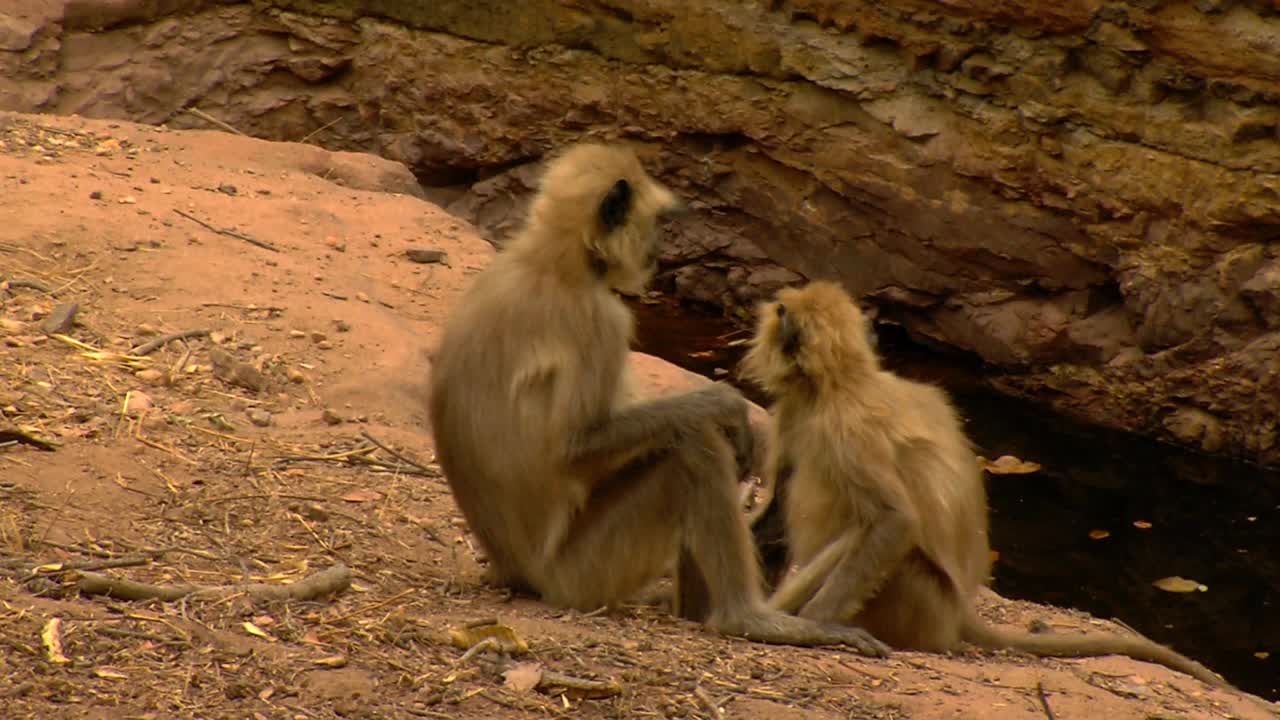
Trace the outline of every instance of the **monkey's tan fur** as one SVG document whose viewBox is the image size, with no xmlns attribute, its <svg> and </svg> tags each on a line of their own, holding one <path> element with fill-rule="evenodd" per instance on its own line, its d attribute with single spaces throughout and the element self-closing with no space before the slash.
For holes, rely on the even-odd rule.
<svg viewBox="0 0 1280 720">
<path fill-rule="evenodd" d="M 656 268 L 656 234 L 662 215 L 678 205 L 673 193 L 650 177 L 631 150 L 587 143 L 572 148 L 549 163 L 524 227 L 457 303 L 433 362 L 430 413 L 438 457 L 458 505 L 489 558 L 493 579 L 533 589 L 552 604 L 587 609 L 624 602 L 675 564 L 678 569 L 678 612 L 721 631 L 765 641 L 804 644 L 846 643 L 867 654 L 882 654 L 886 649 L 860 630 L 839 625 L 825 626 L 767 608 L 760 587 L 760 573 L 744 518 L 736 505 L 737 456 L 750 457 L 746 400 L 724 383 L 682 395 L 641 402 L 625 400 L 624 367 L 633 331 L 633 315 L 615 293 L 641 293 Z"/>
<path fill-rule="evenodd" d="M 1078 635 L 1034 635 L 996 629 L 983 622 L 973 610 L 974 597 L 991 572 L 985 484 L 960 420 L 943 390 L 885 372 L 869 343 L 863 314 L 839 285 L 814 282 L 804 287 L 780 290 L 775 301 L 761 304 L 754 338 L 741 366 L 744 374 L 759 383 L 774 400 L 767 474 L 787 484 L 785 510 L 788 543 L 795 572 L 786 577 L 769 602 L 773 607 L 813 619 L 861 626 L 894 648 L 949 652 L 966 642 L 990 648 L 1014 648 L 1040 655 L 1079 656 L 1121 654 L 1166 665 L 1221 687 L 1226 682 L 1203 666 L 1142 636 Z"/>
</svg>

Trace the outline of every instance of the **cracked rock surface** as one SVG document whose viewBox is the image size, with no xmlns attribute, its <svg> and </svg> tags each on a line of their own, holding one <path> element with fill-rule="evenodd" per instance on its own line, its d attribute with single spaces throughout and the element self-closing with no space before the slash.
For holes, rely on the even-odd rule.
<svg viewBox="0 0 1280 720">
<path fill-rule="evenodd" d="M 407 164 L 431 196 L 501 240 L 518 216 L 541 156 L 586 134 L 637 140 L 651 165 L 697 212 L 675 231 L 663 283 L 679 295 L 747 313 L 755 300 L 801 278 L 836 277 L 921 341 L 975 355 L 989 364 L 994 385 L 1104 424 L 1271 464 L 1280 462 L 1276 433 L 1280 394 L 1280 16 L 1272 1 L 910 0 L 886 5 L 856 0 L 713 1 L 641 0 L 398 3 L 387 0 L 291 0 L 158 2 L 145 0 L 12 0 L 0 14 L 0 107 L 210 128 L 192 106 L 249 135 L 378 153 Z"/>
</svg>

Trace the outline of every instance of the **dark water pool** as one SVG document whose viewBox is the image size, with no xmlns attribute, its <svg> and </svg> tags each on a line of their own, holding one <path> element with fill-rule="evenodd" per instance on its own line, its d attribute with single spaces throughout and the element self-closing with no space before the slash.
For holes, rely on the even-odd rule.
<svg viewBox="0 0 1280 720">
<path fill-rule="evenodd" d="M 893 329 L 881 329 L 880 345 L 888 367 L 907 376 L 939 383 L 952 393 L 980 452 L 991 459 L 1008 453 L 1043 465 L 1036 474 L 991 476 L 988 483 L 993 547 L 999 554 L 994 571 L 993 587 L 1004 596 L 1081 609 L 1101 618 L 1114 618 L 1206 664 L 1243 689 L 1273 700 L 1280 699 L 1280 473 L 1207 457 L 1137 437 L 1086 426 L 985 390 L 975 367 L 922 350 Z M 639 349 L 708 376 L 722 378 L 715 368 L 733 369 L 742 350 L 727 343 L 746 334 L 730 322 L 701 309 L 665 304 L 636 306 Z M 1204 592 L 1172 593 L 1155 588 L 1151 582 L 1171 575 L 1192 579 L 1208 587 Z M 757 403 L 764 398 L 744 387 Z"/>
</svg>

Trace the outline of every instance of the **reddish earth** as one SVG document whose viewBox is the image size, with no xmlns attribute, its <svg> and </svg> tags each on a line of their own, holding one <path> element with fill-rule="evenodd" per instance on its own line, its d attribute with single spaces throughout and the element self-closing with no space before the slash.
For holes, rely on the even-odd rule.
<svg viewBox="0 0 1280 720">
<path fill-rule="evenodd" d="M 234 136 L 67 118 L 0 114 L 0 430 L 18 428 L 57 444 L 56 452 L 0 441 L 0 695 L 6 718 L 297 718 L 682 717 L 795 718 L 1267 718 L 1276 709 L 1254 697 L 1214 690 L 1166 669 L 1121 658 L 1046 661 L 978 651 L 948 656 L 901 652 L 886 660 L 868 660 L 834 650 L 770 647 L 716 636 L 647 607 L 596 615 L 565 612 L 488 587 L 443 479 L 435 471 L 420 401 L 430 348 L 450 304 L 492 253 L 470 227 L 416 197 L 413 177 L 401 166 L 376 158 Z M 352 570 L 351 588 L 329 597 L 253 604 L 242 594 L 171 602 L 106 600 L 77 593 L 78 568 L 161 585 L 293 581 L 340 563 Z M 448 638 L 452 628 L 494 616 L 515 630 L 547 672 L 617 682 L 622 693 L 607 699 L 507 687 L 487 653 L 464 659 Z M 983 611 L 993 621 L 1021 625 L 1040 617 L 1058 632 L 1121 630 L 1083 615 L 990 596 Z M 44 335 L 40 326 L 58 306 L 78 302 L 77 325 L 63 339 Z M 642 357 L 650 388 L 691 383 L 685 371 Z M 130 351 L 154 336 L 190 329 L 213 334 L 173 342 L 144 356 Z M 416 475 L 361 433 L 421 460 L 428 470 Z M 446 251 L 448 264 L 416 264 L 404 252 L 412 247 Z M 64 662 L 41 639 L 56 618 Z"/>
</svg>

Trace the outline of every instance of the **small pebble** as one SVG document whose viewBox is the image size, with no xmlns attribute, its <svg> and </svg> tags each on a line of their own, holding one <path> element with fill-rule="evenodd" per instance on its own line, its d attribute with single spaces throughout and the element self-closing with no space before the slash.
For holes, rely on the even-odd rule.
<svg viewBox="0 0 1280 720">
<path fill-rule="evenodd" d="M 335 329 L 339 332 L 349 332 L 353 327 L 347 322 L 343 320 L 339 319 L 335 319 L 334 322 Z"/>
<path fill-rule="evenodd" d="M 169 411 L 174 414 L 180 416 L 189 415 L 195 412 L 196 408 L 195 403 L 189 400 L 180 400 L 169 406 Z"/>
<path fill-rule="evenodd" d="M 41 329 L 48 334 L 64 334 L 70 331 L 74 325 L 77 312 L 79 308 L 78 303 L 72 302 L 58 306 L 41 324 Z"/>
<path fill-rule="evenodd" d="M 143 369 L 135 373 L 135 377 L 150 385 L 162 385 L 167 383 L 167 375 L 162 371 L 155 369 Z"/>
<path fill-rule="evenodd" d="M 319 349 L 326 350 L 332 349 L 334 347 L 333 343 L 326 339 L 327 340 L 322 340 L 316 343 L 316 345 Z"/>
<path fill-rule="evenodd" d="M 289 381 L 293 383 L 304 383 L 306 379 L 304 374 L 299 369 L 292 367 L 286 368 L 286 376 Z"/>
<path fill-rule="evenodd" d="M 322 413 L 322 418 L 325 423 L 331 425 L 337 425 L 344 422 L 344 418 L 335 411 L 329 408 L 325 408 Z"/>
<path fill-rule="evenodd" d="M 408 248 L 405 252 L 408 259 L 413 262 L 423 264 L 437 264 L 435 263 L 447 264 L 448 254 L 444 251 L 435 249 L 419 248 Z"/>
<path fill-rule="evenodd" d="M 327 340 L 327 336 L 325 333 L 317 331 L 312 331 L 310 334 L 310 338 L 313 342 L 318 343 L 323 342 Z"/>
<path fill-rule="evenodd" d="M 289 337 L 291 338 L 298 339 L 307 337 L 307 333 L 301 330 L 294 329 L 289 331 Z"/>
<path fill-rule="evenodd" d="M 355 296 L 358 301 L 365 302 L 369 302 L 369 296 L 363 292 L 357 292 Z"/>
<path fill-rule="evenodd" d="M 253 424 L 260 427 L 269 427 L 272 423 L 272 417 L 269 412 L 256 408 L 252 408 L 247 411 L 247 415 Z"/>
</svg>

